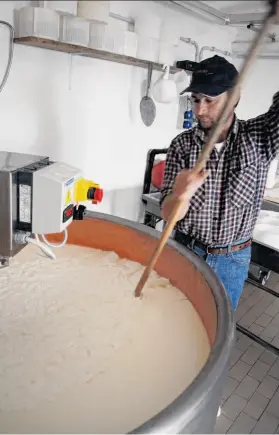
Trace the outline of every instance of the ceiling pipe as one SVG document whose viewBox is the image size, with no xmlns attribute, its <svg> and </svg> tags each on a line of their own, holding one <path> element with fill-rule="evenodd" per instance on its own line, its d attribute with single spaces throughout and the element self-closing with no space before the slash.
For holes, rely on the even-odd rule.
<svg viewBox="0 0 279 435">
<path fill-rule="evenodd" d="M 273 60 L 279 60 L 279 55 L 275 55 L 267 54 L 269 55 L 262 54 L 260 55 L 259 55 L 256 57 L 260 59 Z M 247 53 L 233 53 L 233 57 L 236 58 L 241 59 L 245 59 L 248 55 Z"/>
<path fill-rule="evenodd" d="M 195 49 L 195 62 L 198 62 L 199 60 L 199 48 L 198 43 L 190 38 L 188 38 L 180 37 L 180 40 L 185 43 L 188 44 L 193 45 Z"/>
<path fill-rule="evenodd" d="M 203 18 L 213 18 L 220 21 L 224 25 L 246 25 L 252 22 L 255 24 L 262 24 L 264 20 L 265 14 L 263 13 L 246 13 L 240 14 L 224 13 L 216 9 L 205 4 L 201 1 L 183 1 L 171 0 L 172 3 L 178 5 L 185 10 L 189 10 L 199 16 Z M 169 3 L 168 1 L 164 3 Z"/>
<path fill-rule="evenodd" d="M 224 24 L 228 24 L 228 15 L 212 7 L 207 5 L 200 1 L 186 1 L 187 5 L 189 6 L 189 5 L 201 10 L 209 15 L 213 16 L 215 18 L 219 18 L 217 19 L 223 20 Z M 186 2 L 181 2 L 184 3 Z"/>
<path fill-rule="evenodd" d="M 233 41 L 232 44 L 250 44 L 254 41 L 250 40 L 235 40 L 237 41 Z M 263 45 L 278 44 L 279 41 L 274 41 L 274 42 L 269 40 L 268 41 L 264 41 L 263 44 Z"/>
<path fill-rule="evenodd" d="M 163 5 L 164 6 L 171 7 L 180 12 L 189 12 L 193 15 L 205 21 L 207 21 L 209 17 L 209 13 L 205 13 L 203 14 L 200 10 L 196 8 L 184 1 L 172 0 L 163 1 L 159 0 L 152 0 Z M 221 25 L 224 25 L 225 23 L 223 18 L 219 19 L 217 16 L 214 22 Z"/>
<path fill-rule="evenodd" d="M 247 53 L 237 53 L 235 52 L 231 53 L 227 51 L 221 50 L 215 47 L 205 46 L 201 48 L 199 57 L 199 61 L 203 60 L 202 59 L 203 52 L 207 50 L 210 51 L 218 53 L 223 55 L 226 56 L 234 58 L 244 59 L 247 57 Z M 260 59 L 273 60 L 279 59 L 279 53 L 278 55 L 268 54 L 261 54 L 256 57 Z"/>
<path fill-rule="evenodd" d="M 213 46 L 203 46 L 200 51 L 199 56 L 199 63 L 202 59 L 204 51 L 209 51 L 221 54 L 224 56 L 232 57 L 232 53 L 231 53 L 227 51 L 221 50 Z"/>
<path fill-rule="evenodd" d="M 255 26 L 254 23 L 251 22 L 251 23 L 247 25 L 247 29 L 251 30 L 255 32 L 260 32 L 260 29 Z M 276 34 L 274 33 L 267 33 L 266 36 L 267 37 L 270 39 L 271 39 L 272 42 L 276 42 Z"/>
</svg>

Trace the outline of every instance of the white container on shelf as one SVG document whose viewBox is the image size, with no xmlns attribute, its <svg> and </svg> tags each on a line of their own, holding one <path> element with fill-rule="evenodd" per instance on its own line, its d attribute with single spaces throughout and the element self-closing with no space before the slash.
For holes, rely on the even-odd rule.
<svg viewBox="0 0 279 435">
<path fill-rule="evenodd" d="M 65 15 L 60 17 L 60 33 L 59 40 L 62 42 L 83 46 L 88 46 L 89 40 L 89 22 L 85 20 L 78 17 L 74 17 Z"/>
<path fill-rule="evenodd" d="M 90 23 L 89 36 L 89 47 L 94 49 L 105 50 L 106 44 L 107 26 L 108 28 L 107 24 L 100 22 L 92 22 Z"/>
<path fill-rule="evenodd" d="M 176 46 L 179 44 L 180 38 L 180 29 L 176 22 L 166 19 L 168 20 L 163 20 L 161 25 L 160 32 L 160 38 L 159 38 L 161 42 Z"/>
<path fill-rule="evenodd" d="M 154 14 L 150 13 L 140 13 L 134 18 L 135 22 L 135 33 L 136 33 L 141 37 L 156 39 L 160 39 L 161 27 L 161 18 Z"/>
<path fill-rule="evenodd" d="M 108 23 L 110 10 L 110 1 L 101 0 L 101 1 L 97 0 L 93 0 L 89 1 L 81 0 L 82 1 L 78 1 L 77 14 L 80 18 L 82 18 L 99 22 Z"/>
<path fill-rule="evenodd" d="M 162 64 L 167 64 L 173 66 L 175 61 L 175 46 L 168 43 L 162 42 L 160 42 L 159 45 L 159 51 L 158 62 Z"/>
<path fill-rule="evenodd" d="M 137 35 L 133 32 L 127 31 L 123 29 L 112 29 L 108 26 L 106 31 L 105 42 L 105 50 L 113 53 L 122 54 L 133 57 L 136 57 L 137 51 Z"/>
<path fill-rule="evenodd" d="M 123 54 L 124 52 L 124 47 L 125 39 L 124 30 L 120 29 L 110 29 L 108 25 L 105 38 L 105 49 L 106 51 L 118 54 Z"/>
<path fill-rule="evenodd" d="M 138 37 L 136 33 L 134 32 L 129 31 L 125 31 L 125 37 L 123 54 L 127 56 L 134 57 L 138 56 L 137 55 Z"/>
<path fill-rule="evenodd" d="M 45 0 L 43 1 L 38 1 L 38 6 L 53 10 L 59 13 L 67 14 L 72 15 L 76 15 L 77 13 L 77 0 L 68 0 L 70 1 L 65 0 L 61 1 L 49 0 Z"/>
<path fill-rule="evenodd" d="M 18 37 L 23 37 L 32 36 L 54 40 L 58 41 L 59 37 L 59 14 L 52 10 L 44 8 L 34 7 L 29 6 L 22 8 L 18 11 Z"/>
<path fill-rule="evenodd" d="M 153 62 L 158 62 L 159 50 L 159 41 L 156 39 L 139 36 L 138 38 L 137 57 L 137 58 L 150 61 Z"/>
</svg>

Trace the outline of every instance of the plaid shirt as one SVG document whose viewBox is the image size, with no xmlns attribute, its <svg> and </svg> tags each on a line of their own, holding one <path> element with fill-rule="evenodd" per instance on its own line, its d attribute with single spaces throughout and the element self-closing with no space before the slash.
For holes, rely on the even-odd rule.
<svg viewBox="0 0 279 435">
<path fill-rule="evenodd" d="M 279 92 L 274 95 L 272 104 L 267 113 L 246 121 L 235 118 L 228 137 L 220 153 L 214 148 L 206 167 L 211 172 L 204 184 L 200 187 L 191 200 L 189 210 L 184 218 L 176 224 L 176 229 L 191 236 L 207 245 L 215 246 L 232 243 L 242 239 L 252 237 L 253 232 L 263 199 L 269 166 L 279 150 Z M 174 139 L 168 149 L 160 205 L 171 191 L 176 177 L 181 170 L 187 168 L 192 168 L 196 162 L 204 144 L 205 139 L 204 132 L 198 128 L 183 132 Z"/>
</svg>

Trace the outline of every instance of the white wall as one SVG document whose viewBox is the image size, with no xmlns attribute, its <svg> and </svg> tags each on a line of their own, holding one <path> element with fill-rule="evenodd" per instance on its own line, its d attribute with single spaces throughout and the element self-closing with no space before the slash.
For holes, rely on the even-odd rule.
<svg viewBox="0 0 279 435">
<path fill-rule="evenodd" d="M 153 125 L 147 129 L 141 122 L 139 108 L 141 85 L 147 73 L 144 69 L 93 59 L 82 58 L 77 56 L 73 58 L 71 84 L 70 79 L 69 58 L 67 54 L 16 45 L 11 73 L 7 83 L 0 97 L 0 141 L 2 150 L 42 154 L 74 165 L 84 170 L 86 176 L 101 184 L 105 190 L 105 198 L 103 204 L 98 206 L 97 210 L 136 220 L 139 216 L 141 205 L 140 197 L 147 152 L 150 148 L 167 147 L 172 139 L 178 132 L 176 128 L 177 104 L 167 105 L 157 105 L 157 116 Z M 234 38 L 234 32 L 227 28 L 210 25 L 198 19 L 168 9 L 153 2 L 112 1 L 112 12 L 130 16 L 135 15 L 139 7 L 147 13 L 151 10 L 176 22 L 182 36 L 192 38 L 201 45 L 214 45 L 221 49 L 231 50 L 231 43 Z M 0 19 L 13 23 L 13 9 L 29 2 L 9 1 L 0 1 Z M 7 59 L 7 33 L 1 28 L 0 39 L 0 77 L 2 77 Z M 192 47 L 182 44 L 179 49 L 178 57 L 194 60 Z M 252 98 L 249 90 L 246 99 Z M 159 76 L 156 72 L 154 80 Z"/>
<path fill-rule="evenodd" d="M 267 111 L 272 102 L 272 97 L 279 89 L 279 59 L 275 60 L 267 60 L 258 58 L 256 61 L 247 80 L 246 80 L 241 93 L 241 99 L 236 111 L 237 115 L 240 119 L 247 119 L 255 117 Z M 238 60 L 234 62 L 235 66 L 239 69 L 242 61 Z"/>
</svg>

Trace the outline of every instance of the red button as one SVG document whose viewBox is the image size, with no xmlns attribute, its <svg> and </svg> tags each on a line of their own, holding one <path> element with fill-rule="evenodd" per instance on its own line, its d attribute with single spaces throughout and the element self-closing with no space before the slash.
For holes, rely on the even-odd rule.
<svg viewBox="0 0 279 435">
<path fill-rule="evenodd" d="M 66 211 L 66 215 L 67 217 L 71 216 L 72 212 L 72 209 L 70 209 Z"/>
<path fill-rule="evenodd" d="M 103 189 L 96 188 L 94 195 L 94 200 L 98 202 L 101 202 L 103 198 Z"/>
</svg>

